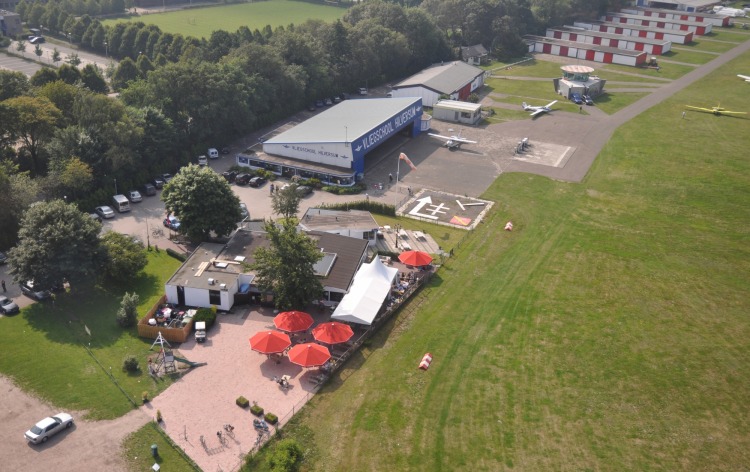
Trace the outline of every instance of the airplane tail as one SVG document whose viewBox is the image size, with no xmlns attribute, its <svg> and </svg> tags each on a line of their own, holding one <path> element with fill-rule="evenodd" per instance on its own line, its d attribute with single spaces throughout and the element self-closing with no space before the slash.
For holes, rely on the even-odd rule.
<svg viewBox="0 0 750 472">
<path fill-rule="evenodd" d="M 524 102 L 526 101 L 522 102 L 522 108 L 525 110 L 528 106 L 526 102 Z"/>
</svg>

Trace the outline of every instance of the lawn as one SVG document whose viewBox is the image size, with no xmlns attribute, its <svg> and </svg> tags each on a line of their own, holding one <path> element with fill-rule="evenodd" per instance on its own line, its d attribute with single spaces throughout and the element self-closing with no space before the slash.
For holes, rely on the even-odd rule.
<svg viewBox="0 0 750 472">
<path fill-rule="evenodd" d="M 412 470 L 438 471 L 469 470 L 739 470 L 750 462 L 750 288 L 750 161 L 746 160 L 748 119 L 700 114 L 679 118 L 684 103 L 694 103 L 709 95 L 740 109 L 750 109 L 750 96 L 732 80 L 737 70 L 750 70 L 750 55 L 746 55 L 619 128 L 581 184 L 571 184 L 520 173 L 503 174 L 482 197 L 501 202 L 439 272 L 436 279 L 388 325 L 293 420 L 283 436 L 298 438 L 307 454 L 305 471 Z M 433 365 L 427 372 L 416 369 L 425 352 L 433 353 Z M 514 222 L 514 232 L 501 231 L 508 219 Z M 262 455 L 255 470 L 264 470 Z"/>
<path fill-rule="evenodd" d="M 163 32 L 178 33 L 188 36 L 209 38 L 213 31 L 220 30 L 234 32 L 241 26 L 247 26 L 251 31 L 255 29 L 262 30 L 267 24 L 274 28 L 291 24 L 301 24 L 309 19 L 317 19 L 330 22 L 342 17 L 346 10 L 342 7 L 316 4 L 303 1 L 283 0 L 269 0 L 260 2 L 195 8 L 125 18 L 105 20 L 103 24 L 113 25 L 120 22 L 140 21 L 158 26 Z"/>
<path fill-rule="evenodd" d="M 164 283 L 179 265 L 179 261 L 161 252 L 149 252 L 149 263 L 144 273 L 129 283 L 127 288 L 111 287 L 98 287 L 85 294 L 58 294 L 54 303 L 36 303 L 22 310 L 20 315 L 1 319 L 0 342 L 4 347 L 3 354 L 0 358 L 0 372 L 14 379 L 19 386 L 63 409 L 86 410 L 88 419 L 111 419 L 122 415 L 133 409 L 126 397 L 104 371 L 110 372 L 126 393 L 139 402 L 142 392 L 149 391 L 151 398 L 168 386 L 169 379 L 156 383 L 144 372 L 130 375 L 122 371 L 122 362 L 126 355 L 137 355 L 144 370 L 151 341 L 138 338 L 135 328 L 123 330 L 115 323 L 115 316 L 125 290 L 138 292 L 141 298 L 139 313 L 143 314 L 164 292 Z M 96 360 L 90 356 L 84 346 L 89 347 Z M 88 327 L 90 336 L 84 331 Z"/>
<path fill-rule="evenodd" d="M 720 56 L 711 53 L 698 50 L 693 50 L 686 48 L 685 49 L 681 48 L 672 48 L 672 50 L 662 55 L 663 58 L 668 60 L 681 62 L 699 65 L 707 63 Z"/>
<path fill-rule="evenodd" d="M 157 430 L 158 426 L 153 423 L 148 423 L 125 439 L 123 453 L 128 465 L 128 470 L 135 472 L 139 471 L 150 470 L 154 463 L 158 463 L 160 467 L 171 472 L 192 472 L 196 470 L 171 442 L 165 439 L 163 435 Z M 154 443 L 158 447 L 158 458 L 153 458 L 151 451 L 151 447 Z"/>
</svg>

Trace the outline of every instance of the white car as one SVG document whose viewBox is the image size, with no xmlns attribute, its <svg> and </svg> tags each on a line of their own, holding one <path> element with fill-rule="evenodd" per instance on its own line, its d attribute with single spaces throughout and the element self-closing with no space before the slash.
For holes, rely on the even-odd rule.
<svg viewBox="0 0 750 472">
<path fill-rule="evenodd" d="M 210 159 L 215 159 L 219 158 L 219 151 L 215 148 L 209 148 L 208 151 L 208 155 Z"/>
<path fill-rule="evenodd" d="M 115 218 L 115 214 L 112 208 L 108 206 L 99 206 L 95 208 L 95 210 L 96 214 L 105 219 Z"/>
<path fill-rule="evenodd" d="M 52 436 L 65 429 L 70 428 L 73 424 L 73 420 L 72 416 L 66 413 L 58 413 L 57 415 L 43 419 L 26 432 L 24 436 L 31 443 L 36 444 L 45 442 Z"/>
<path fill-rule="evenodd" d="M 198 165 L 202 167 L 207 165 L 208 164 L 208 160 L 206 156 L 204 155 L 202 155 L 198 157 Z"/>
<path fill-rule="evenodd" d="M 135 190 L 130 190 L 132 191 L 129 191 L 127 196 L 131 203 L 132 202 L 141 202 L 142 200 L 142 196 L 139 191 Z"/>
</svg>

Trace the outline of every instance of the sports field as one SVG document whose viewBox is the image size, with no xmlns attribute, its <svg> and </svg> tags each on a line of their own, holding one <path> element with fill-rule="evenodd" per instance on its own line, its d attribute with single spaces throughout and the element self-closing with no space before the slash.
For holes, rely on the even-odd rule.
<svg viewBox="0 0 750 472">
<path fill-rule="evenodd" d="M 346 8 L 315 4 L 302 1 L 282 0 L 269 0 L 255 3 L 247 3 L 196 8 L 117 19 L 106 20 L 102 23 L 112 25 L 119 22 L 140 21 L 158 26 L 162 31 L 187 36 L 208 38 L 213 31 L 220 30 L 234 32 L 241 26 L 246 26 L 251 30 L 262 29 L 267 25 L 273 27 L 300 24 L 309 19 L 318 19 L 328 22 L 340 18 L 346 12 Z"/>
<path fill-rule="evenodd" d="M 748 155 L 750 119 L 689 112 L 683 119 L 684 104 L 706 106 L 720 104 L 750 112 L 750 87 L 734 75 L 750 69 L 750 55 L 745 55 L 619 128 L 581 184 L 570 184 L 525 174 L 505 174 L 481 197 L 498 202 L 489 216 L 440 271 L 434 282 L 371 341 L 293 420 L 283 436 L 298 438 L 307 455 L 305 470 L 493 471 L 506 470 L 743 470 L 750 462 L 750 205 L 750 162 Z M 416 369 L 426 351 L 435 359 L 427 372 Z M 513 233 L 501 230 L 509 219 L 515 224 Z"/>
</svg>

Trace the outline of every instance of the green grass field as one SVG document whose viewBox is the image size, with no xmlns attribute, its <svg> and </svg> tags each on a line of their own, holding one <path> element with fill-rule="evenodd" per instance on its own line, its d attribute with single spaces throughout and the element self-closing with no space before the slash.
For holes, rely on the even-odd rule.
<svg viewBox="0 0 750 472">
<path fill-rule="evenodd" d="M 132 406 L 103 370 L 108 370 L 131 397 L 140 402 L 142 392 L 149 391 L 151 398 L 170 384 L 169 379 L 156 384 L 145 372 L 131 376 L 122 370 L 123 359 L 130 354 L 137 356 L 144 371 L 151 341 L 138 338 L 135 328 L 123 331 L 114 320 L 125 288 L 98 288 L 85 295 L 58 294 L 55 303 L 37 303 L 23 309 L 20 315 L 0 319 L 0 342 L 5 348 L 0 360 L 0 372 L 12 378 L 23 388 L 61 408 L 76 410 L 87 410 L 87 417 L 94 419 L 106 419 L 118 417 L 131 410 Z M 145 272 L 126 288 L 139 293 L 141 301 L 138 313 L 142 314 L 155 303 L 164 292 L 164 283 L 180 264 L 177 260 L 161 252 L 149 252 L 149 264 Z M 89 346 L 101 366 L 87 353 L 83 345 Z M 91 331 L 91 337 L 86 334 L 84 325 Z"/>
<path fill-rule="evenodd" d="M 742 470 L 750 461 L 750 289 L 750 162 L 747 158 L 749 119 L 693 113 L 681 119 L 684 104 L 720 101 L 740 110 L 750 110 L 750 96 L 735 76 L 738 70 L 750 70 L 750 55 L 746 55 L 619 128 L 582 183 L 572 184 L 526 174 L 505 174 L 482 196 L 498 202 L 487 219 L 455 253 L 429 286 L 367 344 L 285 429 L 284 437 L 297 437 L 306 453 L 305 471 L 387 470 L 412 471 L 498 470 Z M 435 358 L 429 372 L 416 369 L 425 351 Z M 251 470 L 265 470 L 261 454 Z M 510 219 L 515 225 L 512 234 L 501 229 Z"/>
<path fill-rule="evenodd" d="M 106 25 L 113 25 L 120 22 L 140 21 L 158 26 L 162 31 L 187 36 L 208 38 L 213 31 L 220 30 L 234 32 L 241 26 L 247 26 L 250 30 L 263 29 L 267 24 L 274 28 L 291 24 L 301 24 L 309 19 L 317 19 L 330 22 L 342 17 L 346 10 L 345 8 L 290 0 L 267 0 L 261 2 L 196 8 L 102 21 Z"/>
<path fill-rule="evenodd" d="M 150 470 L 154 463 L 158 463 L 162 469 L 174 472 L 195 472 L 194 468 L 157 430 L 158 426 L 153 423 L 149 423 L 127 437 L 124 442 L 123 454 L 128 465 L 128 470 L 135 472 L 139 471 Z M 157 444 L 159 456 L 155 459 L 151 453 L 152 444 Z"/>
</svg>

